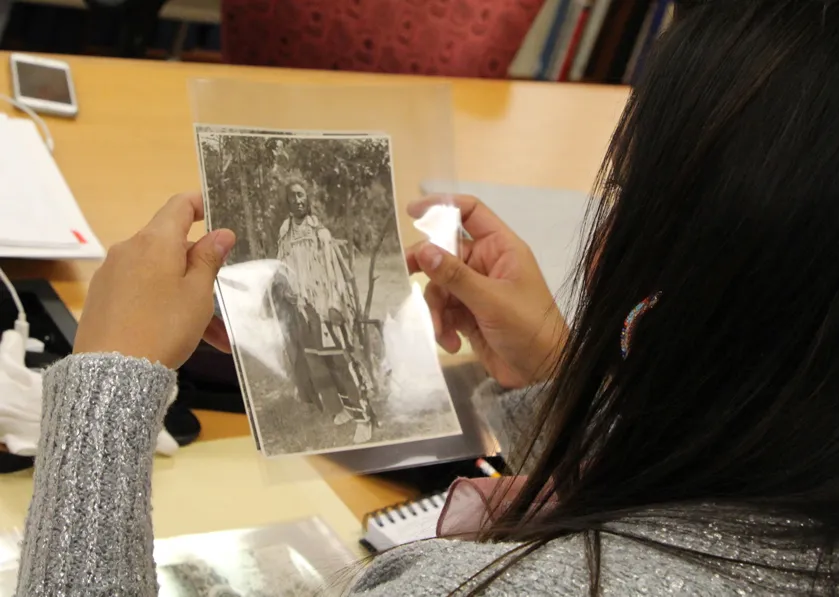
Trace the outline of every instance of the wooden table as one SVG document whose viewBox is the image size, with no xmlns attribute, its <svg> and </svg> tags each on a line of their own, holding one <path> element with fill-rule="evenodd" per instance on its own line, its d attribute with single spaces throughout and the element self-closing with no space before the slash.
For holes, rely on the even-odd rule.
<svg viewBox="0 0 839 597">
<path fill-rule="evenodd" d="M 200 187 L 187 91 L 188 78 L 211 77 L 283 82 L 382 82 L 384 76 L 242 67 L 69 57 L 80 107 L 76 121 L 47 118 L 56 144 L 55 158 L 91 226 L 106 247 L 133 234 L 171 194 Z M 461 179 L 496 183 L 569 188 L 588 192 L 627 96 L 627 88 L 496 81 L 454 80 L 456 170 Z M 80 314 L 95 263 L 14 261 L 2 264 L 11 277 L 45 277 L 76 316 Z M 356 516 L 409 496 L 405 489 L 377 479 L 339 476 L 326 480 Z M 249 433 L 244 416 L 200 412 L 205 439 L 239 436 Z M 8 66 L 0 67 L 0 86 L 10 89 Z M 389 77 L 389 84 L 396 80 L 417 81 L 400 77 Z M 0 52 L 0 61 L 8 65 L 7 54 Z"/>
</svg>

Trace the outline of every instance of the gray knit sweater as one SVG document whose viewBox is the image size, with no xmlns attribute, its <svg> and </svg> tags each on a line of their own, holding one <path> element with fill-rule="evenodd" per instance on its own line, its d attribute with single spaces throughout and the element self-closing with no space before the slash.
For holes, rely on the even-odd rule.
<svg viewBox="0 0 839 597">
<path fill-rule="evenodd" d="M 162 425 L 166 400 L 176 381 L 175 374 L 161 366 L 116 355 L 71 356 L 52 367 L 45 375 L 43 425 L 35 476 L 35 489 L 25 530 L 17 597 L 51 596 L 140 597 L 156 595 L 157 587 L 152 551 L 153 535 L 150 513 L 151 471 L 155 438 Z M 602 543 L 602 594 L 607 596 L 644 595 L 723 595 L 768 594 L 765 570 L 743 567 L 736 581 L 630 539 L 605 534 Z M 491 567 L 515 545 L 470 543 L 444 540 L 434 540 L 395 550 L 376 558 L 349 592 L 356 597 L 378 597 L 447 595 L 485 567 Z M 579 537 L 551 542 L 508 570 L 484 594 L 490 596 L 588 595 L 589 578 L 583 542 Z M 712 526 L 689 533 L 659 531 L 654 538 L 665 543 L 713 553 L 720 535 Z M 511 394 L 504 399 L 515 410 L 522 407 L 521 398 Z M 283 587 L 277 587 L 276 595 L 284 595 Z M 779 555 L 767 552 L 767 560 Z"/>
</svg>

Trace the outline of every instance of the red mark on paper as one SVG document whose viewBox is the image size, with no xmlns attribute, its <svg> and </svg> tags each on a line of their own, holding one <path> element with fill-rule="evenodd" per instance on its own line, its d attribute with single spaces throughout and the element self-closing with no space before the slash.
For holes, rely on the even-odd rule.
<svg viewBox="0 0 839 597">
<path fill-rule="evenodd" d="M 73 234 L 80 244 L 87 244 L 87 240 L 85 238 L 79 231 L 75 230 L 71 230 L 72 234 Z"/>
</svg>

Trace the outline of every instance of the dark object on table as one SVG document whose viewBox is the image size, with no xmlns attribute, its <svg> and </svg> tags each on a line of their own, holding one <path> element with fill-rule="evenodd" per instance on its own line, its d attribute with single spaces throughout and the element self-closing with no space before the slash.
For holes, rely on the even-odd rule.
<svg viewBox="0 0 839 597">
<path fill-rule="evenodd" d="M 483 476 L 480 470 L 476 465 L 476 457 L 410 468 L 406 468 L 380 473 L 376 475 L 389 481 L 415 488 L 421 495 L 428 495 L 444 491 L 458 478 L 479 478 Z M 513 473 L 501 456 L 492 456 L 483 458 L 503 475 L 508 475 Z"/>
<path fill-rule="evenodd" d="M 46 352 L 54 356 L 53 360 L 63 357 L 72 351 L 77 325 L 75 319 L 47 281 L 42 279 L 20 280 L 13 282 L 26 312 L 30 328 L 30 337 L 43 341 Z M 0 287 L 0 331 L 12 328 L 17 317 L 17 310 L 7 294 L 5 287 Z M 27 353 L 27 366 L 39 367 L 39 363 L 30 365 L 31 355 Z M 48 358 L 45 354 L 41 360 L 43 365 L 47 365 L 51 362 L 42 362 Z"/>
<path fill-rule="evenodd" d="M 27 469 L 33 467 L 34 463 L 34 458 L 30 457 L 16 455 L 6 452 L 0 451 L 0 474 L 11 473 Z"/>
<path fill-rule="evenodd" d="M 164 427 L 180 446 L 186 446 L 198 439 L 201 429 L 200 421 L 182 401 L 179 389 L 179 395 L 175 402 L 169 407 L 164 420 Z"/>
<path fill-rule="evenodd" d="M 243 401 L 233 357 L 214 348 L 202 341 L 198 348 L 182 367 L 179 372 L 179 400 L 183 400 L 184 404 L 191 408 L 242 414 L 246 413 Z"/>
</svg>

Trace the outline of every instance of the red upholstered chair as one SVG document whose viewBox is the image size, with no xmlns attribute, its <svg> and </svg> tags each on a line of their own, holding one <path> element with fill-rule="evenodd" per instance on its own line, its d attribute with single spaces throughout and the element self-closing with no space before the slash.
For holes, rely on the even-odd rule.
<svg viewBox="0 0 839 597">
<path fill-rule="evenodd" d="M 222 0 L 222 52 L 227 63 L 357 71 L 470 77 L 503 78 L 544 0 Z"/>
</svg>

